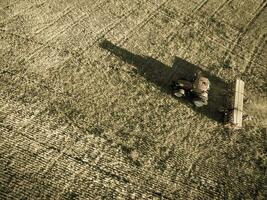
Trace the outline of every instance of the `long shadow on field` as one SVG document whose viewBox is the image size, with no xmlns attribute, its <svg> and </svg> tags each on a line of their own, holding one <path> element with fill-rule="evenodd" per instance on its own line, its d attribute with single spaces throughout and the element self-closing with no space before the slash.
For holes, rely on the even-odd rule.
<svg viewBox="0 0 267 200">
<path fill-rule="evenodd" d="M 189 99 L 178 99 L 182 102 L 191 107 L 197 112 L 201 113 L 212 119 L 222 123 L 223 116 L 218 110 L 219 108 L 224 106 L 225 101 L 222 94 L 227 88 L 227 83 L 221 79 L 212 75 L 208 72 L 204 71 L 199 67 L 186 61 L 181 58 L 175 57 L 174 62 L 172 68 L 159 61 L 150 57 L 137 55 L 127 50 L 115 45 L 109 41 L 105 40 L 100 43 L 100 47 L 107 50 L 118 57 L 125 62 L 131 65 L 135 66 L 137 73 L 145 77 L 148 81 L 152 82 L 158 86 L 161 91 L 166 93 L 172 95 L 170 86 L 172 82 L 182 78 L 184 78 L 188 80 L 192 80 L 194 75 L 196 71 L 200 71 L 207 77 L 208 77 L 211 83 L 211 87 L 209 95 L 209 101 L 208 106 L 204 106 L 200 108 L 194 107 Z"/>
</svg>

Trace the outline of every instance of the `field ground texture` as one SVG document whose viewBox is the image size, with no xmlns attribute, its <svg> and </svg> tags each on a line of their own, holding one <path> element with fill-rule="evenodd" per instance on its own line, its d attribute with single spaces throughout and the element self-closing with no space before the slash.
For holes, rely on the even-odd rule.
<svg viewBox="0 0 267 200">
<path fill-rule="evenodd" d="M 267 119 L 266 75 L 267 53 L 267 0 L 89 0 L 0 0 L 0 199 L 184 199 L 267 199 L 266 181 Z M 205 70 L 211 78 L 210 104 L 207 108 L 195 109 L 189 100 L 179 100 L 172 97 L 169 91 L 169 82 L 181 76 L 190 76 L 195 68 Z M 242 130 L 230 131 L 224 128 L 217 110 L 225 101 L 227 93 L 225 89 L 238 77 L 245 81 L 245 91 L 244 114 L 248 116 Z"/>
</svg>

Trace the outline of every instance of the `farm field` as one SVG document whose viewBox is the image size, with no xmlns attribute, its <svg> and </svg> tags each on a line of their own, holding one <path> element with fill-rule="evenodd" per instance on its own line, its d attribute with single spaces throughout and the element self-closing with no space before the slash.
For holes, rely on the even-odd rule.
<svg viewBox="0 0 267 200">
<path fill-rule="evenodd" d="M 267 81 L 267 0 L 89 0 L 0 0 L 0 199 L 143 199 L 164 199 L 168 200 L 187 199 L 267 199 L 266 175 L 267 159 Z M 170 83 L 180 78 L 190 78 L 197 68 L 207 72 L 211 82 L 211 87 L 208 106 L 196 109 L 189 100 L 173 98 L 170 91 Z M 222 121 L 222 114 L 218 111 L 225 103 L 227 96 L 227 90 L 236 78 L 241 78 L 245 83 L 244 117 L 242 129 L 233 131 L 225 128 Z"/>
</svg>

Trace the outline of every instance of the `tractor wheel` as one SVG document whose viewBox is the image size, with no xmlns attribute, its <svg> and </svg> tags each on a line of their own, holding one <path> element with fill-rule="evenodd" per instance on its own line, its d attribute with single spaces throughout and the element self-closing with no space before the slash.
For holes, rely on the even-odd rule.
<svg viewBox="0 0 267 200">
<path fill-rule="evenodd" d="M 194 99 L 196 100 L 193 100 L 194 105 L 197 107 L 201 107 L 208 104 L 206 103 L 208 102 L 203 101 L 199 99 Z"/>
<path fill-rule="evenodd" d="M 178 91 L 174 93 L 175 96 L 179 98 L 185 96 L 185 90 L 181 89 L 180 89 Z"/>
</svg>

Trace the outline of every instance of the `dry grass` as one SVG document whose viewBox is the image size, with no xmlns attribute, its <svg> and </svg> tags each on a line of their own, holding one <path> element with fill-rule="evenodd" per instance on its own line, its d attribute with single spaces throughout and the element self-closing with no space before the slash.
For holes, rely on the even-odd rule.
<svg viewBox="0 0 267 200">
<path fill-rule="evenodd" d="M 91 1 L 80 0 L 76 1 L 67 0 L 56 2 L 51 0 L 41 1 L 12 0 L 0 2 L 0 184 L 0 198 L 5 199 L 266 199 L 266 70 L 266 2 L 243 1 L 237 0 L 224 2 L 211 0 L 201 2 L 181 0 L 133 1 L 128 0 L 122 1 L 109 0 Z M 188 99 L 179 100 L 172 97 L 169 86 L 171 81 L 181 77 L 190 77 L 195 69 L 202 69 L 210 78 L 212 86 L 209 107 L 196 109 Z M 245 83 L 247 101 L 244 106 L 248 119 L 244 121 L 244 129 L 235 132 L 224 129 L 218 109 L 225 101 L 224 91 L 236 77 L 240 77 Z M 236 17 L 240 14 L 243 18 Z"/>
</svg>

